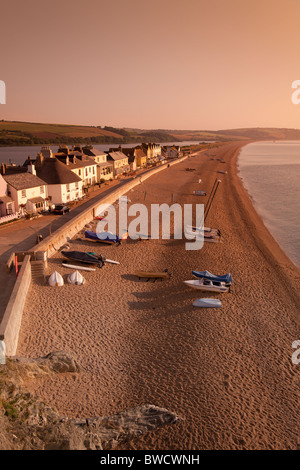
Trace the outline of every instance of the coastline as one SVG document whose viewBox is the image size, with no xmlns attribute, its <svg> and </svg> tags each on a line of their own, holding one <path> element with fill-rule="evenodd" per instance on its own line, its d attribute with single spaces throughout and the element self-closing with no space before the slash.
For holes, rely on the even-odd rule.
<svg viewBox="0 0 300 470">
<path fill-rule="evenodd" d="M 282 250 L 294 265 L 300 270 L 300 262 L 297 256 L 297 240 L 294 233 L 294 238 L 290 239 L 288 243 L 286 241 L 286 232 L 290 230 L 280 231 L 276 217 L 276 213 L 270 205 L 272 199 L 268 202 L 259 191 L 259 188 L 263 187 L 261 180 L 258 184 L 254 185 L 253 177 L 245 172 L 245 166 L 248 167 L 249 163 L 246 155 L 246 163 L 239 153 L 237 160 L 237 169 L 238 175 L 242 182 L 243 187 L 249 196 L 256 212 L 259 214 L 262 219 L 263 223 L 274 239 L 278 243 Z M 292 201 L 285 200 L 285 204 L 293 208 L 293 212 L 294 218 L 299 211 L 299 208 L 295 208 Z M 284 141 L 283 144 L 293 143 L 295 141 Z M 259 171 L 260 166 L 255 165 L 254 161 L 254 168 Z M 276 199 L 276 202 L 272 200 L 273 205 L 281 202 Z M 294 249 L 291 248 L 295 241 Z M 251 142 L 255 144 L 258 142 Z M 275 160 L 274 165 L 277 164 Z"/>
<path fill-rule="evenodd" d="M 123 449 L 209 449 L 296 448 L 297 411 L 296 368 L 291 362 L 291 342 L 300 336 L 295 326 L 299 319 L 299 270 L 285 254 L 268 231 L 256 211 L 237 171 L 237 157 L 243 142 L 226 144 L 199 157 L 192 157 L 171 170 L 172 180 L 164 173 L 150 178 L 143 187 L 132 190 L 129 197 L 134 202 L 140 202 L 143 194 L 151 194 L 151 202 L 170 202 L 170 192 L 175 186 L 175 197 L 182 202 L 199 202 L 191 195 L 200 174 L 207 189 L 212 187 L 218 169 L 227 169 L 205 225 L 221 228 L 224 242 L 220 244 L 207 244 L 197 253 L 185 252 L 183 241 L 173 240 L 167 241 L 153 240 L 126 244 L 118 248 L 98 248 L 108 258 L 121 260 L 120 268 L 117 272 L 109 267 L 90 276 L 83 290 L 77 286 L 64 286 L 63 291 L 43 285 L 33 284 L 24 315 L 18 355 L 31 356 L 44 354 L 54 349 L 66 348 L 77 354 L 85 372 L 78 378 L 44 378 L 28 385 L 31 389 L 48 404 L 73 417 L 109 414 L 142 403 L 153 403 L 185 416 L 185 422 L 163 430 L 150 432 L 147 436 L 125 443 Z M 217 274 L 232 272 L 234 281 L 233 293 L 219 297 L 223 305 L 219 312 L 194 310 L 191 303 L 198 295 L 183 286 L 183 279 L 189 279 L 193 268 L 209 270 Z M 170 281 L 158 284 L 135 282 L 130 277 L 133 270 L 141 266 L 169 268 L 173 275 Z M 57 254 L 49 263 L 49 272 L 61 264 L 61 255 Z M 72 246 L 86 250 L 91 246 L 73 239 Z M 210 156 L 212 152 L 226 161 L 226 167 Z M 196 174 L 185 172 L 185 166 L 195 166 Z"/>
</svg>

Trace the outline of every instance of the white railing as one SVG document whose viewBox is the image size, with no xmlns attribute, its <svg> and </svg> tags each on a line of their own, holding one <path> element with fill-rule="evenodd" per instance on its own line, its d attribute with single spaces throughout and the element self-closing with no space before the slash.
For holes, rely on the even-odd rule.
<svg viewBox="0 0 300 470">
<path fill-rule="evenodd" d="M 0 217 L 0 226 L 3 223 L 8 222 L 14 219 L 20 218 L 20 214 L 18 213 L 13 213 L 15 214 L 11 214 L 6 216 Z"/>
</svg>

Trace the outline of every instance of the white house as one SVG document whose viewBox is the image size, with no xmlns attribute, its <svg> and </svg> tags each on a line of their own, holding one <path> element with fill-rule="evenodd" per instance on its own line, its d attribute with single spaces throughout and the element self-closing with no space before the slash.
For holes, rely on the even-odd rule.
<svg viewBox="0 0 300 470">
<path fill-rule="evenodd" d="M 14 216 L 12 215 L 16 213 L 15 207 L 15 203 L 13 199 L 8 195 L 8 187 L 7 183 L 1 174 L 0 175 L 0 218 Z"/>
<path fill-rule="evenodd" d="M 89 157 L 94 160 L 94 161 L 97 165 L 97 180 L 99 183 L 102 179 L 106 180 L 114 178 L 113 177 L 113 172 L 114 166 L 112 162 L 108 162 L 107 159 L 107 153 L 101 151 L 96 149 L 93 147 L 83 147 L 82 149 L 83 153 Z"/>
<path fill-rule="evenodd" d="M 83 183 L 81 178 L 72 171 L 63 163 L 54 157 L 48 157 L 44 158 L 40 153 L 36 160 L 36 171 L 38 176 L 47 183 L 49 202 L 52 204 L 59 204 L 63 203 L 66 204 L 69 202 L 80 199 L 82 196 L 82 191 Z"/>
<path fill-rule="evenodd" d="M 78 176 L 80 177 L 83 183 L 83 186 L 93 185 L 98 182 L 97 163 L 90 157 L 82 152 L 81 146 L 74 147 L 72 151 L 66 146 L 60 146 L 59 150 L 54 156 L 65 165 Z"/>
<path fill-rule="evenodd" d="M 35 212 L 48 209 L 48 203 L 47 184 L 36 175 L 29 172 L 25 173 L 19 173 L 4 175 L 3 177 L 8 186 L 8 194 L 13 200 L 15 204 L 15 210 L 22 214 L 25 210 L 29 212 Z"/>
</svg>

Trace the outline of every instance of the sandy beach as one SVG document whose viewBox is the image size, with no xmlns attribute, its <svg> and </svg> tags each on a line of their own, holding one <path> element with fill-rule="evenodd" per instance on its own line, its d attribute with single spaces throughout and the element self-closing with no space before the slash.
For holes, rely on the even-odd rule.
<svg viewBox="0 0 300 470">
<path fill-rule="evenodd" d="M 170 450 L 231 449 L 299 449 L 299 366 L 292 364 L 292 343 L 300 338 L 300 271 L 286 256 L 272 237 L 255 211 L 237 173 L 236 161 L 242 142 L 232 142 L 192 157 L 153 176 L 128 193 L 131 203 L 141 202 L 149 206 L 153 203 L 206 203 L 208 197 L 197 197 L 192 194 L 195 189 L 210 191 L 216 178 L 222 181 L 204 225 L 221 229 L 223 243 L 206 243 L 200 251 L 185 251 L 185 240 L 128 240 L 118 247 L 96 244 L 80 239 L 80 234 L 70 241 L 70 250 L 96 251 L 109 259 L 120 261 L 120 265 L 107 265 L 93 272 L 81 272 L 87 281 L 84 286 L 65 285 L 61 287 L 52 287 L 40 281 L 32 282 L 24 312 L 17 355 L 35 357 L 59 350 L 72 352 L 82 367 L 81 374 L 41 378 L 28 384 L 29 390 L 64 415 L 79 418 L 112 414 L 133 406 L 150 403 L 177 413 L 184 419 L 178 424 L 151 432 L 143 437 L 124 444 L 124 449 Z M 192 269 L 209 271 L 216 274 L 232 273 L 233 279 L 232 293 L 220 294 L 200 293 L 184 285 L 183 280 L 193 279 Z M 172 275 L 170 279 L 153 283 L 138 280 L 133 274 L 136 270 L 159 271 L 167 268 Z M 192 306 L 194 300 L 201 297 L 219 298 L 222 302 L 222 309 L 198 309 Z M 48 262 L 47 275 L 57 270 L 65 277 L 72 271 L 61 266 L 63 256 L 58 251 Z M 187 166 L 196 171 L 186 171 Z"/>
</svg>

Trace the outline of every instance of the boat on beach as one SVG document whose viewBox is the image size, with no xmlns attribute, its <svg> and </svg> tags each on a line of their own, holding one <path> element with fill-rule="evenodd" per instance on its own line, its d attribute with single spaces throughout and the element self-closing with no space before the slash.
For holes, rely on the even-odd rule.
<svg viewBox="0 0 300 470">
<path fill-rule="evenodd" d="M 62 286 L 64 285 L 64 281 L 62 276 L 56 271 L 54 271 L 50 276 L 48 281 L 49 285 L 53 287 L 54 286 Z"/>
<path fill-rule="evenodd" d="M 229 291 L 229 286 L 226 286 L 224 282 L 217 281 L 213 281 L 208 279 L 201 278 L 201 279 L 183 281 L 189 287 L 200 290 L 213 292 L 224 293 Z"/>
<path fill-rule="evenodd" d="M 193 193 L 194 195 L 201 196 L 206 196 L 207 194 L 207 192 L 206 191 L 194 190 Z"/>
<path fill-rule="evenodd" d="M 197 299 L 193 302 L 193 306 L 197 307 L 206 308 L 219 308 L 222 306 L 221 301 L 217 299 L 207 298 L 200 298 L 202 299 Z"/>
<path fill-rule="evenodd" d="M 104 264 L 104 259 L 101 254 L 99 255 L 78 251 L 62 251 L 61 253 L 64 257 L 73 261 L 79 262 L 85 264 L 94 264 L 101 268 Z"/>
<path fill-rule="evenodd" d="M 68 282 L 71 284 L 79 285 L 83 285 L 85 283 L 85 279 L 83 277 L 79 272 L 80 271 L 76 270 L 68 276 Z"/>
<path fill-rule="evenodd" d="M 224 275 L 215 275 L 207 271 L 200 271 L 192 270 L 192 274 L 196 277 L 198 278 L 202 278 L 215 281 L 224 282 L 226 286 L 227 286 L 231 285 L 233 281 L 230 273 L 228 273 Z"/>
<path fill-rule="evenodd" d="M 213 234 L 221 235 L 221 231 L 219 229 L 207 227 L 202 226 L 196 227 L 197 226 L 192 226 L 188 225 L 187 228 L 190 232 L 202 232 L 206 233 Z"/>
<path fill-rule="evenodd" d="M 122 238 L 120 238 L 116 235 L 110 232 L 94 232 L 86 229 L 85 234 L 85 238 L 93 240 L 97 242 L 111 244 L 115 244 L 120 245 Z"/>
</svg>

